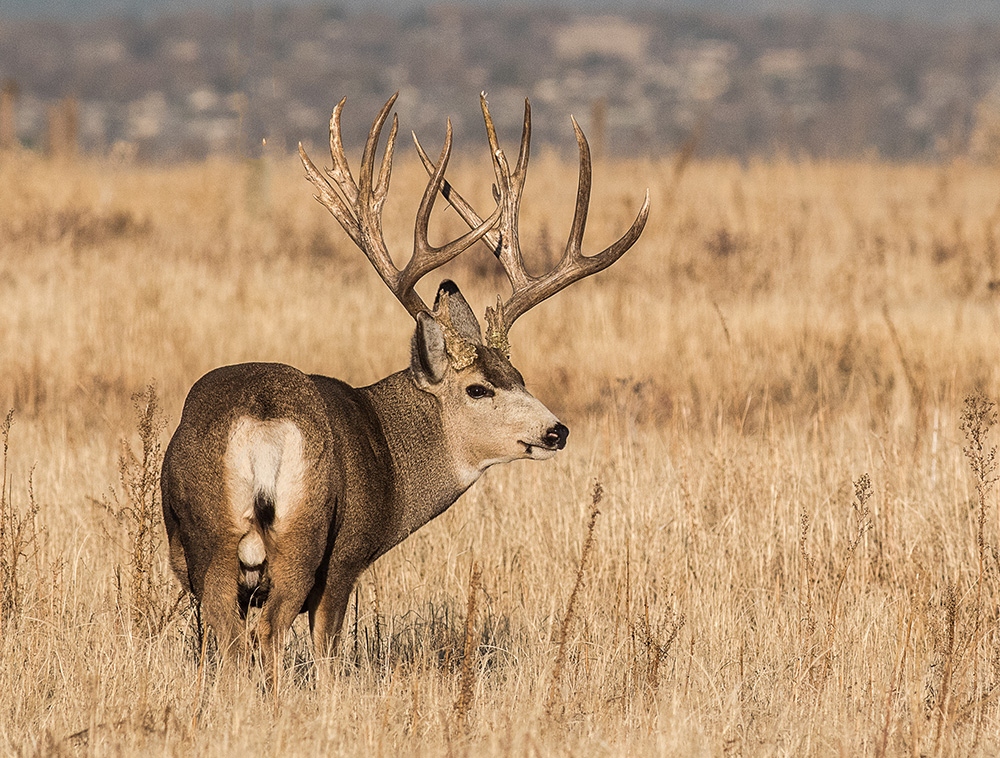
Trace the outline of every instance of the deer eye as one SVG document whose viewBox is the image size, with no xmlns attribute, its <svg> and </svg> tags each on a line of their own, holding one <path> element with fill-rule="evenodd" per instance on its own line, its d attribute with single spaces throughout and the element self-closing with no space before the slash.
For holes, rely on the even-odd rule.
<svg viewBox="0 0 1000 758">
<path fill-rule="evenodd" d="M 493 390 L 482 385 L 476 384 L 467 386 L 466 391 L 468 396 L 474 399 L 493 397 L 495 393 Z"/>
</svg>

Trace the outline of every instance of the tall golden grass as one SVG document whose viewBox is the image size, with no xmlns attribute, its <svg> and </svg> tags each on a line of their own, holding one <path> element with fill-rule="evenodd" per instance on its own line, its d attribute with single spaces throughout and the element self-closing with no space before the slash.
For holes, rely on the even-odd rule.
<svg viewBox="0 0 1000 758">
<path fill-rule="evenodd" d="M 585 249 L 601 249 L 627 228 L 649 185 L 652 215 L 641 241 L 615 266 L 526 314 L 512 334 L 513 358 L 533 391 L 572 428 L 569 447 L 552 462 L 494 468 L 448 512 L 376 563 L 359 581 L 334 675 L 318 682 L 302 618 L 286 654 L 286 678 L 276 696 L 259 671 L 219 665 L 199 649 L 196 611 L 167 572 L 161 532 L 148 532 L 150 476 L 191 384 L 211 367 L 246 360 L 278 360 L 361 385 L 405 366 L 412 323 L 308 189 L 294 158 L 161 167 L 94 162 L 58 163 L 17 152 L 0 156 L 0 407 L 6 416 L 0 524 L 0 752 L 22 755 L 765 755 L 988 756 L 1000 751 L 1000 561 L 992 402 L 1000 397 L 1000 171 L 963 162 L 934 165 L 776 160 L 658 162 L 599 162 Z M 557 258 L 572 215 L 576 166 L 542 154 L 532 166 L 522 217 L 523 243 L 535 270 Z M 400 155 L 384 216 L 390 250 L 408 252 L 424 172 Z M 502 283 L 490 254 L 479 248 L 442 273 L 458 280 L 481 314 Z M 486 159 L 450 169 L 451 180 L 483 207 L 490 199 Z M 462 223 L 441 205 L 431 237 L 458 233 Z"/>
</svg>

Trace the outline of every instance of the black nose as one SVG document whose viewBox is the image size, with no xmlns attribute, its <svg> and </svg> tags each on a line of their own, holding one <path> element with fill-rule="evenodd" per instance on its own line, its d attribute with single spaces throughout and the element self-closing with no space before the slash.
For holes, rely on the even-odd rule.
<svg viewBox="0 0 1000 758">
<path fill-rule="evenodd" d="M 557 423 L 546 432 L 545 441 L 550 445 L 560 450 L 565 447 L 567 438 L 569 433 L 569 429 L 561 423 Z"/>
</svg>

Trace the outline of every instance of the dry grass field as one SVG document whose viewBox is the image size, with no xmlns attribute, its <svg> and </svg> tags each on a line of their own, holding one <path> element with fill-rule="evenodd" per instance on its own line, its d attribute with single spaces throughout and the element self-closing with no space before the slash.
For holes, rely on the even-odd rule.
<svg viewBox="0 0 1000 758">
<path fill-rule="evenodd" d="M 554 461 L 495 467 L 449 511 L 377 562 L 359 581 L 333 677 L 317 680 L 304 617 L 296 623 L 279 691 L 267 690 L 260 671 L 201 660 L 196 612 L 166 568 L 157 490 L 158 461 L 191 383 L 212 367 L 247 360 L 276 360 L 364 385 L 406 365 L 412 322 L 326 211 L 313 200 L 296 158 L 160 167 L 104 162 L 56 163 L 25 154 L 0 155 L 0 409 L 5 417 L 0 557 L 0 753 L 17 755 L 668 756 L 992 756 L 1000 752 L 1000 543 L 991 402 L 1000 399 L 1000 170 L 962 162 L 920 166 L 795 160 L 598 163 L 585 251 L 602 249 L 628 227 L 649 185 L 652 217 L 640 242 L 614 267 L 533 310 L 512 330 L 513 358 L 532 390 L 572 428 L 568 447 Z M 576 164 L 542 153 L 530 170 L 521 233 L 536 270 L 558 256 L 573 211 Z M 385 216 L 389 249 L 407 254 L 424 172 L 400 151 Z M 448 268 L 481 314 L 503 281 L 493 258 L 479 247 Z M 448 171 L 454 183 L 485 206 L 491 174 L 485 150 Z M 440 204 L 431 239 L 460 231 L 460 220 Z"/>
</svg>

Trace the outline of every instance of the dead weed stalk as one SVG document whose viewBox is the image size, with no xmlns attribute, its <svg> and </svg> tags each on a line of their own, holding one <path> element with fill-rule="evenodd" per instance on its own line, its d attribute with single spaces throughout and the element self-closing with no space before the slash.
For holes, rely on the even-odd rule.
<svg viewBox="0 0 1000 758">
<path fill-rule="evenodd" d="M 472 703 L 476 669 L 475 620 L 478 597 L 481 585 L 482 571 L 478 562 L 474 562 L 470 577 L 467 601 L 466 616 L 464 626 L 464 644 L 463 657 L 460 670 L 459 693 L 454 708 L 458 721 L 463 724 L 471 708 Z"/>
<path fill-rule="evenodd" d="M 587 559 L 593 545 L 595 527 L 597 518 L 600 514 L 599 505 L 603 497 L 603 488 L 599 481 L 595 481 L 592 493 L 592 509 L 587 529 L 587 536 L 584 543 L 573 589 L 570 596 L 563 622 L 560 627 L 557 643 L 557 653 L 551 679 L 549 692 L 546 700 L 545 709 L 546 716 L 551 718 L 554 708 L 565 660 L 568 635 L 575 616 L 577 600 L 584 582 Z"/>
</svg>

